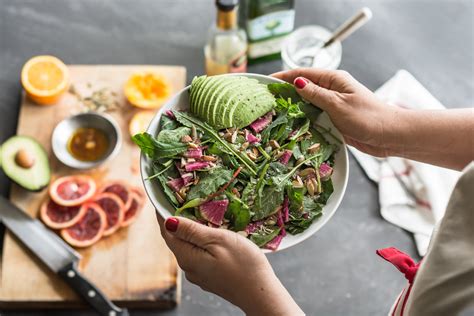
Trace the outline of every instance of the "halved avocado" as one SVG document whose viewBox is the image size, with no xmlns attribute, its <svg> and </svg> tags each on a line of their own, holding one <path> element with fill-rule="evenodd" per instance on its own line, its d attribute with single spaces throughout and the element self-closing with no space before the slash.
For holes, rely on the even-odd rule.
<svg viewBox="0 0 474 316">
<path fill-rule="evenodd" d="M 32 191 L 39 191 L 46 187 L 50 181 L 51 175 L 49 163 L 47 155 L 44 149 L 37 141 L 30 137 L 22 136 L 13 136 L 2 145 L 0 156 L 1 165 L 6 175 L 13 181 L 25 189 Z"/>
</svg>

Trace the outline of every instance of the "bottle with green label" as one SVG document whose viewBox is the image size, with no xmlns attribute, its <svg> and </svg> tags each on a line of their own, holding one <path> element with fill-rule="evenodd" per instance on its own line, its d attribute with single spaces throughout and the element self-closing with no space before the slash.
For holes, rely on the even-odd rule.
<svg viewBox="0 0 474 316">
<path fill-rule="evenodd" d="M 239 11 L 239 22 L 242 28 L 246 30 L 249 44 L 248 49 L 248 62 L 252 63 L 280 58 L 281 44 L 287 35 L 293 31 L 295 14 L 294 7 L 294 0 L 241 0 Z"/>
</svg>

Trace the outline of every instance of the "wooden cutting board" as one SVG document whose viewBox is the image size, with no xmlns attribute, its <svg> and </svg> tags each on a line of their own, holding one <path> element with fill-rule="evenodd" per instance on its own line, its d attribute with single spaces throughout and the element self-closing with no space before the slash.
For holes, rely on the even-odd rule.
<svg viewBox="0 0 474 316">
<path fill-rule="evenodd" d="M 155 210 L 148 201 L 136 222 L 127 228 L 123 228 L 89 248 L 78 250 L 82 257 L 79 267 L 83 274 L 99 287 L 110 298 L 120 306 L 140 308 L 140 307 L 167 308 L 177 305 L 180 295 L 180 274 L 174 258 L 161 237 L 155 215 Z M 137 111 L 128 104 L 123 94 L 123 85 L 132 73 L 151 70 L 162 74 L 167 77 L 172 86 L 172 94 L 184 88 L 186 77 L 185 67 L 169 66 L 69 66 L 73 86 L 78 93 L 86 97 L 94 90 L 105 88 L 115 92 L 119 107 L 110 113 L 122 128 L 123 140 L 121 151 L 115 158 L 96 169 L 86 172 L 100 181 L 108 179 L 123 179 L 133 185 L 142 187 L 139 171 L 139 151 L 129 138 L 128 123 L 132 115 Z M 57 276 L 51 272 L 11 234 L 7 232 L 4 240 L 1 275 L 0 300 L 0 308 L 57 307 L 86 306 L 75 293 Z M 67 93 L 58 104 L 49 107 L 35 105 L 23 95 L 17 131 L 18 135 L 29 135 L 38 140 L 48 152 L 54 179 L 59 176 L 82 173 L 62 165 L 51 152 L 51 135 L 54 127 L 64 118 L 84 110 L 73 93 Z M 40 204 L 45 200 L 48 192 L 30 193 L 13 184 L 11 190 L 11 201 L 34 217 L 38 216 Z"/>
</svg>

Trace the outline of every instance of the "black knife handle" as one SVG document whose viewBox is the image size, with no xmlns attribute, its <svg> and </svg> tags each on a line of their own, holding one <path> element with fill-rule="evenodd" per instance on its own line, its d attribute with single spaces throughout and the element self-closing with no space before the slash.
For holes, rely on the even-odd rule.
<svg viewBox="0 0 474 316">
<path fill-rule="evenodd" d="M 101 315 L 106 316 L 129 316 L 127 309 L 117 307 L 96 287 L 85 278 L 77 269 L 77 265 L 74 261 L 57 272 L 70 286 L 74 290 Z"/>
</svg>

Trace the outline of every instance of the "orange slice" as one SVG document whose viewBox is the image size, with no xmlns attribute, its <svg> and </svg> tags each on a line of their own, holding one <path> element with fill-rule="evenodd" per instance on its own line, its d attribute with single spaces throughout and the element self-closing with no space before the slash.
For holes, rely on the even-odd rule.
<svg viewBox="0 0 474 316">
<path fill-rule="evenodd" d="M 171 92 L 171 88 L 165 77 L 159 74 L 148 72 L 146 73 L 137 73 L 130 76 L 124 87 L 125 96 L 132 105 L 144 109 L 158 109 L 169 97 Z"/>
<path fill-rule="evenodd" d="M 139 133 L 141 133 L 145 132 L 154 116 L 155 116 L 155 112 L 151 111 L 139 111 L 134 115 L 130 121 L 129 126 L 129 132 L 131 136 L 133 136 Z"/>
<path fill-rule="evenodd" d="M 44 105 L 56 103 L 63 94 L 69 88 L 69 71 L 66 65 L 56 57 L 44 55 L 45 56 L 36 56 L 27 61 L 23 67 L 21 74 L 21 80 L 23 87 L 30 98 L 37 103 Z"/>
</svg>

